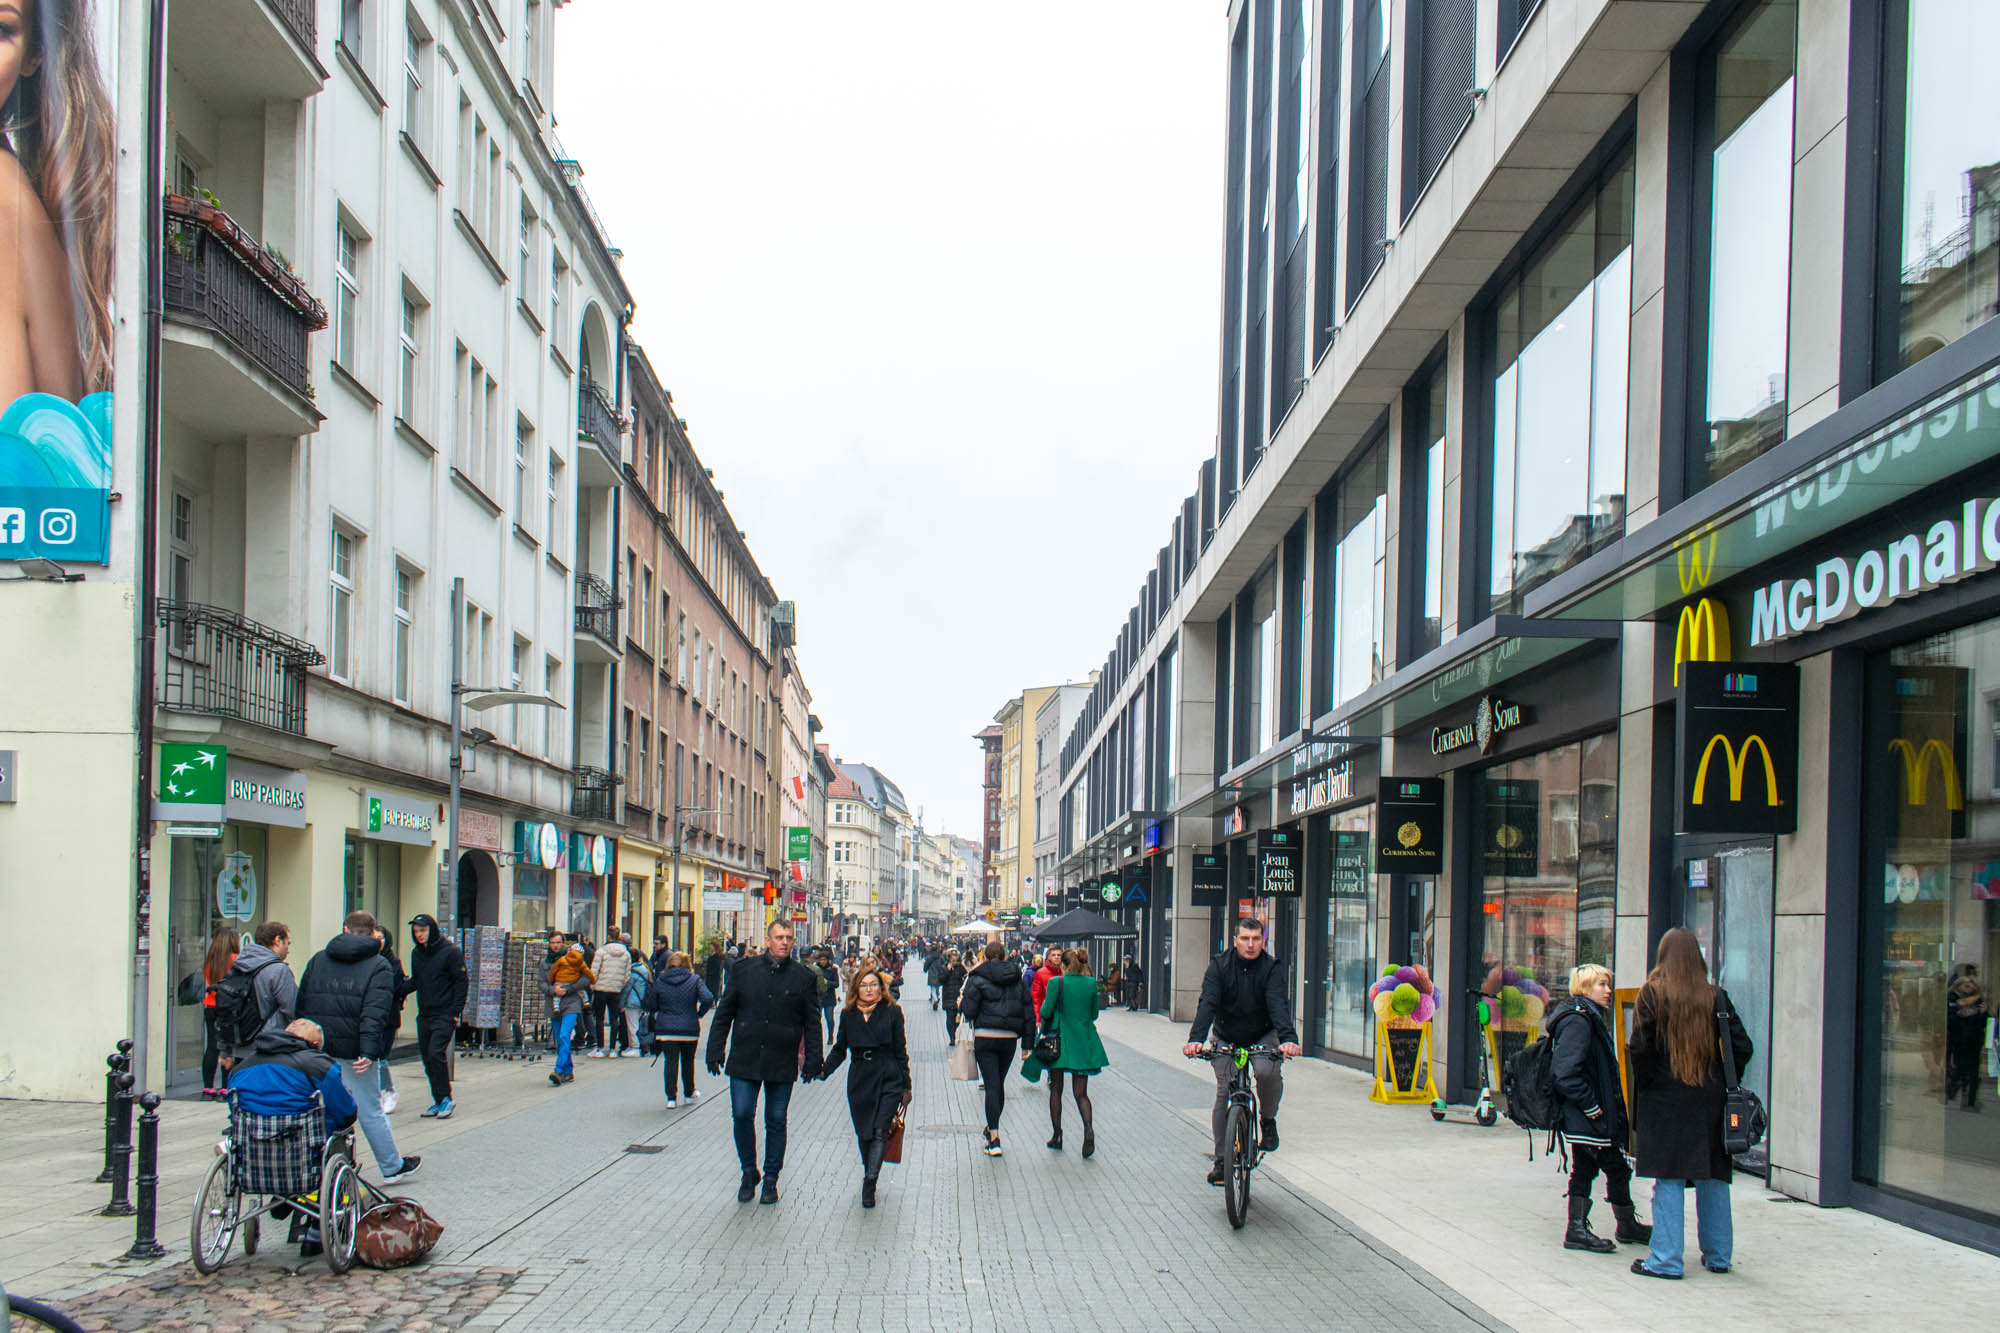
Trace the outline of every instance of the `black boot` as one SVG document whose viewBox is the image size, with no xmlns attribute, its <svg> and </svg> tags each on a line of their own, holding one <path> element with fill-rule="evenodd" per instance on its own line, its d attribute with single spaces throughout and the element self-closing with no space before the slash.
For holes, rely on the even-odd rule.
<svg viewBox="0 0 2000 1333">
<path fill-rule="evenodd" d="M 1598 1236 L 1592 1232 L 1588 1224 L 1588 1215 L 1592 1206 L 1591 1199 L 1568 1197 L 1568 1224 L 1563 1243 L 1565 1249 L 1607 1253 L 1615 1251 L 1616 1245 L 1613 1241 Z"/>
<path fill-rule="evenodd" d="M 759 1203 L 765 1205 L 775 1204 L 779 1200 L 778 1179 L 778 1173 L 774 1171 L 765 1176 L 759 1198 Z"/>
<path fill-rule="evenodd" d="M 1611 1204 L 1616 1219 L 1615 1240 L 1621 1243 L 1649 1244 L 1652 1236 L 1652 1226 L 1638 1221 L 1632 1204 Z"/>
<path fill-rule="evenodd" d="M 863 1208 L 873 1208 L 876 1203 L 876 1194 L 878 1179 L 882 1168 L 886 1146 L 885 1140 L 878 1138 L 869 1143 L 866 1158 L 866 1166 L 861 1196 Z"/>
<path fill-rule="evenodd" d="M 1086 1117 L 1084 1124 L 1084 1135 L 1080 1154 L 1087 1159 L 1094 1155 L 1095 1143 L 1092 1121 Z"/>
<path fill-rule="evenodd" d="M 756 1190 L 761 1178 L 758 1172 L 752 1170 L 743 1173 L 737 1197 L 739 1203 L 749 1203 L 755 1196 Z"/>
</svg>

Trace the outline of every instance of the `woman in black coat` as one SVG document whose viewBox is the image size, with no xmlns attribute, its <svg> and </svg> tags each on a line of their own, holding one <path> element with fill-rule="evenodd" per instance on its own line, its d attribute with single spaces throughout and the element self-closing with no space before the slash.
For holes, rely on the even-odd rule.
<svg viewBox="0 0 2000 1333">
<path fill-rule="evenodd" d="M 1726 993 L 1709 983 L 1699 944 L 1692 932 L 1676 927 L 1661 939 L 1655 966 L 1637 1000 L 1628 1052 L 1635 1083 L 1636 1175 L 1653 1179 L 1653 1237 L 1649 1255 L 1633 1262 L 1632 1271 L 1647 1276 L 1678 1279 L 1682 1274 L 1685 1233 L 1684 1199 L 1689 1184 L 1695 1189 L 1702 1264 L 1712 1272 L 1728 1272 L 1733 1262 L 1733 1228 L 1730 1210 L 1731 1160 L 1721 1141 L 1725 1089 L 1717 1011 L 1728 1030 L 1732 1058 L 1739 1078 L 1755 1050 Z"/>
<path fill-rule="evenodd" d="M 882 971 L 864 969 L 855 976 L 838 1026 L 835 1043 L 823 1068 L 827 1078 L 849 1057 L 848 1104 L 865 1170 L 860 1199 L 864 1208 L 875 1207 L 877 1185 L 887 1141 L 895 1116 L 911 1100 L 912 1086 L 903 1013 L 888 997 L 888 978 Z"/>
<path fill-rule="evenodd" d="M 1588 1226 L 1592 1187 L 1600 1171 L 1606 1179 L 1606 1198 L 1616 1218 L 1616 1242 L 1649 1243 L 1652 1229 L 1637 1221 L 1630 1189 L 1632 1170 L 1622 1150 L 1629 1131 L 1624 1096 L 1609 1028 L 1613 973 L 1601 965 L 1587 964 L 1572 970 L 1569 996 L 1549 1007 L 1543 1019 L 1543 1040 L 1554 1042 L 1551 1073 L 1562 1104 L 1560 1129 L 1568 1145 L 1573 1163 L 1568 1188 L 1568 1219 L 1563 1248 L 1609 1253 L 1616 1249 L 1615 1241 L 1596 1236 Z"/>
</svg>

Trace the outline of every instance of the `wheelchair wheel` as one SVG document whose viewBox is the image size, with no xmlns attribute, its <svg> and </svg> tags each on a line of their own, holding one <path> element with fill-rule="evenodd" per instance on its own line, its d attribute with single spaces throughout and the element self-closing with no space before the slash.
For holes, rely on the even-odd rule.
<svg viewBox="0 0 2000 1333">
<path fill-rule="evenodd" d="M 331 1271 L 337 1275 L 346 1273 L 354 1264 L 357 1229 L 363 1204 L 363 1188 L 356 1168 L 346 1157 L 329 1152 L 322 1175 L 319 1199 L 320 1209 L 319 1226 L 324 1257 Z"/>
<path fill-rule="evenodd" d="M 192 1263 L 201 1274 L 210 1274 L 218 1270 L 227 1257 L 237 1229 L 241 1198 L 235 1189 L 228 1156 L 219 1154 L 215 1159 L 205 1177 L 194 1204 L 191 1220 L 190 1243 Z"/>
<path fill-rule="evenodd" d="M 252 1218 L 242 1224 L 242 1233 L 243 1251 L 246 1257 L 255 1255 L 261 1236 L 261 1219 Z"/>
</svg>

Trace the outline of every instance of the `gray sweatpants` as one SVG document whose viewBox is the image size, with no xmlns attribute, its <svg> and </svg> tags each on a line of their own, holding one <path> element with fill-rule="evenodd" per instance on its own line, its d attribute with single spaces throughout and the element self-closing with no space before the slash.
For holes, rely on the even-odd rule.
<svg viewBox="0 0 2000 1333">
<path fill-rule="evenodd" d="M 1257 1095 L 1259 1116 L 1275 1120 L 1282 1094 L 1282 1083 L 1277 1056 L 1258 1055 L 1251 1058 L 1251 1070 Z M 1234 1074 L 1234 1057 L 1225 1050 L 1211 1057 L 1218 1088 L 1211 1116 L 1215 1158 L 1219 1163 L 1222 1157 L 1226 1124 L 1229 1088 Z M 1273 1030 L 1249 1045 L 1279 1045 L 1278 1034 Z"/>
</svg>

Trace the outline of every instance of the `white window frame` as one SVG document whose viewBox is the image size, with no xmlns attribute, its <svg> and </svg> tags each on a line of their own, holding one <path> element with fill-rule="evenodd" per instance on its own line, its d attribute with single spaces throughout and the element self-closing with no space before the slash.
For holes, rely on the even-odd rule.
<svg viewBox="0 0 2000 1333">
<path fill-rule="evenodd" d="M 356 228 L 342 215 L 336 218 L 335 276 L 336 280 L 333 360 L 350 375 L 355 375 L 359 351 L 361 324 L 361 253 L 364 243 Z"/>
<path fill-rule="evenodd" d="M 392 648 L 392 697 L 395 702 L 406 707 L 413 707 L 412 670 L 416 654 L 415 633 L 415 588 L 418 576 L 413 570 L 399 564 L 395 571 L 394 622 L 394 638 Z"/>
<path fill-rule="evenodd" d="M 398 336 L 399 350 L 397 402 L 397 416 L 414 428 L 418 426 L 422 401 L 422 358 L 424 303 L 406 284 L 402 293 Z"/>
<path fill-rule="evenodd" d="M 360 537 L 336 523 L 331 529 L 329 577 L 328 670 L 330 677 L 343 682 L 352 682 L 354 662 L 353 624 L 358 582 Z"/>
</svg>

